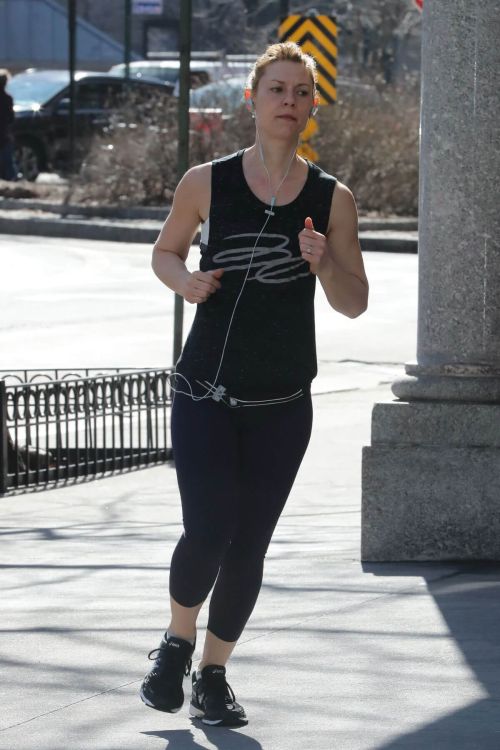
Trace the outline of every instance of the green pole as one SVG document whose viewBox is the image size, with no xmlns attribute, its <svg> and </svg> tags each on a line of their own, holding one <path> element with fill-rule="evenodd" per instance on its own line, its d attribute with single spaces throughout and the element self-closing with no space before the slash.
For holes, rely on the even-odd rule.
<svg viewBox="0 0 500 750">
<path fill-rule="evenodd" d="M 124 31 L 124 53 L 125 75 L 126 80 L 130 78 L 131 41 L 131 0 L 125 0 L 125 8 Z"/>
<path fill-rule="evenodd" d="M 180 61 L 179 84 L 178 117 L 178 143 L 177 170 L 178 180 L 180 180 L 189 167 L 189 101 L 190 79 L 191 35 L 192 0 L 183 0 L 180 4 Z M 175 364 L 179 357 L 182 349 L 184 300 L 181 296 L 176 294 L 174 309 L 174 328 L 173 359 Z"/>
<path fill-rule="evenodd" d="M 289 0 L 280 0 L 280 22 L 284 19 L 289 15 Z"/>
<path fill-rule="evenodd" d="M 68 7 L 68 25 L 69 87 L 69 169 L 72 174 L 75 168 L 75 137 L 76 133 L 75 100 L 76 91 L 75 82 L 76 56 L 76 0 L 69 0 Z"/>
</svg>

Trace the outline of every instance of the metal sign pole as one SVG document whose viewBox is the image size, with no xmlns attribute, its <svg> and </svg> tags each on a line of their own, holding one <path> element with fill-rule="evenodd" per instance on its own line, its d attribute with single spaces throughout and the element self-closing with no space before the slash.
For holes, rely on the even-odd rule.
<svg viewBox="0 0 500 750">
<path fill-rule="evenodd" d="M 289 0 L 280 0 L 280 21 L 281 21 L 286 18 L 289 14 Z"/>
<path fill-rule="evenodd" d="M 75 85 L 76 53 L 76 0 L 69 0 L 68 5 L 68 40 L 69 46 L 68 50 L 69 56 L 69 148 L 69 167 L 71 173 L 75 168 L 75 139 L 76 129 L 75 106 L 75 97 L 76 89 Z"/>
<path fill-rule="evenodd" d="M 131 41 L 131 10 L 132 0 L 125 0 L 124 37 L 124 54 L 125 76 L 126 80 L 130 78 Z"/>
<path fill-rule="evenodd" d="M 7 418 L 6 385 L 5 381 L 0 380 L 0 495 L 5 493 L 7 489 L 8 461 L 8 439 Z"/>
<path fill-rule="evenodd" d="M 179 84 L 178 115 L 178 181 L 182 177 L 189 167 L 189 101 L 190 79 L 191 33 L 192 0 L 182 0 L 180 7 L 180 61 Z M 184 301 L 182 296 L 176 294 L 174 309 L 174 330 L 173 359 L 175 365 L 182 351 Z"/>
</svg>

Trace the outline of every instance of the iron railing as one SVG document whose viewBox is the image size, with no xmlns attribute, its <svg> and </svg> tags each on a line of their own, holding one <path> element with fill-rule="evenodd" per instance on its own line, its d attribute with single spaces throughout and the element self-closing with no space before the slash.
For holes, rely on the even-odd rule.
<svg viewBox="0 0 500 750">
<path fill-rule="evenodd" d="M 103 370 L 30 370 L 0 371 L 0 494 L 41 485 L 52 486 L 93 476 L 106 475 L 164 462 L 172 458 L 172 451 L 168 441 L 171 398 L 169 383 L 170 368 L 138 370 L 120 368 Z"/>
</svg>

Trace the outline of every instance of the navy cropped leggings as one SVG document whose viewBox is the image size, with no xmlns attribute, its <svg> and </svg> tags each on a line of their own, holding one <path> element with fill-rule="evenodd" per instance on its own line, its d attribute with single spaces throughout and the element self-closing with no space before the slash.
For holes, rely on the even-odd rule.
<svg viewBox="0 0 500 750">
<path fill-rule="evenodd" d="M 275 527 L 287 499 L 308 444 L 312 425 L 312 397 L 308 394 L 295 401 L 278 405 L 232 408 L 211 399 L 195 402 L 183 394 L 175 394 L 171 425 L 174 456 L 182 504 L 184 531 L 173 553 L 170 572 L 170 594 L 181 606 L 192 607 L 204 601 L 214 585 L 210 602 L 208 629 L 224 641 L 237 641 L 254 607 L 262 582 L 264 558 Z"/>
</svg>

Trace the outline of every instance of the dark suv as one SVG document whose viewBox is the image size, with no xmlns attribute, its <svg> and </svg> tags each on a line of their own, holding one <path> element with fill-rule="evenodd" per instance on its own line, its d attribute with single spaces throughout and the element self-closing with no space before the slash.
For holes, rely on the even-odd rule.
<svg viewBox="0 0 500 750">
<path fill-rule="evenodd" d="M 28 70 L 11 78 L 8 84 L 8 92 L 13 96 L 15 113 L 14 131 L 17 166 L 25 179 L 34 180 L 41 171 L 53 170 L 67 172 L 69 161 L 69 72 L 61 70 Z M 81 160 L 93 134 L 103 130 L 109 123 L 110 114 L 128 100 L 132 100 L 138 108 L 149 98 L 172 96 L 173 85 L 140 79 L 125 80 L 109 74 L 78 71 L 75 75 L 76 154 L 77 162 Z"/>
</svg>

